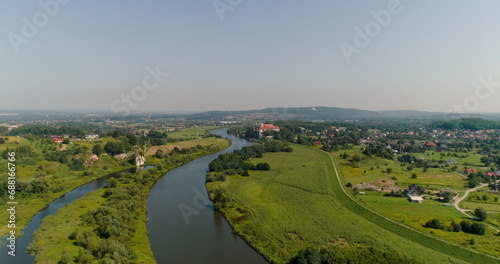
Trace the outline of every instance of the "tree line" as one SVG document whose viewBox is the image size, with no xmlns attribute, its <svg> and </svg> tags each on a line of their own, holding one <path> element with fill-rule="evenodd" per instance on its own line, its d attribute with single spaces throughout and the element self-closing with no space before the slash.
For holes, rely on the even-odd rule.
<svg viewBox="0 0 500 264">
<path fill-rule="evenodd" d="M 250 162 L 249 159 L 254 158 L 261 158 L 265 152 L 292 152 L 293 148 L 286 142 L 274 140 L 266 140 L 261 143 L 251 146 L 245 147 L 240 150 L 235 150 L 234 152 L 230 153 L 221 154 L 209 164 L 209 174 L 207 174 L 207 181 L 225 181 L 225 175 L 232 175 L 239 174 L 243 176 L 249 176 L 248 170 L 264 170 L 269 171 L 271 168 L 268 163 L 260 163 L 255 165 Z"/>
</svg>

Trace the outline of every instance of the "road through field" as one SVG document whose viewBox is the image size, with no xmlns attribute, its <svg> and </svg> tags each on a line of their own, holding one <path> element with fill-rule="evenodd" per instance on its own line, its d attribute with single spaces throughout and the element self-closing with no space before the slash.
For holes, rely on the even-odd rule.
<svg viewBox="0 0 500 264">
<path fill-rule="evenodd" d="M 336 165 L 334 160 L 330 153 L 320 150 L 328 155 L 333 166 L 334 172 L 341 190 L 354 203 L 345 203 L 346 206 L 352 210 L 360 206 L 364 209 L 365 212 L 359 211 L 365 218 L 397 234 L 412 240 L 422 245 L 430 248 L 473 263 L 488 263 L 493 261 L 497 263 L 500 259 L 489 255 L 462 247 L 449 242 L 429 235 L 404 225 L 380 214 L 372 210 L 353 197 L 345 190 Z M 384 220 L 389 221 L 384 223 Z"/>
<path fill-rule="evenodd" d="M 454 207 L 461 213 L 472 219 L 475 218 L 475 217 L 465 212 L 468 211 L 472 211 L 470 210 L 463 209 L 459 207 L 459 203 L 469 195 L 469 193 L 477 190 L 488 185 L 487 183 L 481 183 L 480 185 L 474 188 L 467 190 L 463 196 L 461 197 L 456 196 L 455 201 L 453 204 Z M 484 224 L 487 226 L 495 230 L 497 231 L 495 232 L 500 232 L 500 230 L 499 230 L 493 226 L 488 224 Z"/>
</svg>

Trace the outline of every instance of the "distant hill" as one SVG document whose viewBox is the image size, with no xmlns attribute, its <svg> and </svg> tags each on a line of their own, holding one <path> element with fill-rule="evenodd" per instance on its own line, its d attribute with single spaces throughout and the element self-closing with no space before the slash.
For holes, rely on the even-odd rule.
<svg viewBox="0 0 500 264">
<path fill-rule="evenodd" d="M 256 110 L 234 111 L 212 111 L 190 115 L 187 119 L 196 120 L 278 120 L 282 119 L 311 120 L 318 120 L 326 121 L 380 119 L 441 119 L 445 118 L 444 113 L 439 113 L 409 110 L 385 111 L 373 111 L 347 108 L 329 107 L 321 107 L 301 107 L 285 108 L 281 107 Z"/>
</svg>

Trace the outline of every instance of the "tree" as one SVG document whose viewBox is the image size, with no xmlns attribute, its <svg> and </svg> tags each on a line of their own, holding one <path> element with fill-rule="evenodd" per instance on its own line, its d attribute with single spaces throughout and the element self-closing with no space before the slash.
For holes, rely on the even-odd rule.
<svg viewBox="0 0 500 264">
<path fill-rule="evenodd" d="M 452 199 L 453 201 L 454 195 L 451 191 L 444 191 L 444 193 L 443 191 L 441 195 L 443 198 L 443 202 L 447 202 L 446 203 L 451 201 Z"/>
<path fill-rule="evenodd" d="M 493 160 L 489 157 L 481 157 L 480 161 L 485 165 L 483 166 L 489 167 L 492 161 Z"/>
<path fill-rule="evenodd" d="M 413 173 L 411 177 L 413 179 L 417 179 L 417 174 Z"/>
<path fill-rule="evenodd" d="M 483 221 L 487 219 L 488 215 L 488 214 L 486 210 L 480 207 L 479 207 L 474 210 L 474 214 L 481 220 L 479 221 Z"/>
<path fill-rule="evenodd" d="M 460 222 L 461 230 L 464 232 L 470 232 L 471 224 L 469 221 L 464 221 L 466 220 Z"/>
<path fill-rule="evenodd" d="M 484 225 L 479 223 L 473 223 L 470 227 L 470 233 L 480 235 L 484 235 L 486 233 L 486 229 Z"/>
<path fill-rule="evenodd" d="M 64 144 L 70 144 L 70 139 L 68 138 L 64 138 L 62 142 Z"/>
<path fill-rule="evenodd" d="M 92 153 L 98 156 L 100 156 L 103 152 L 104 154 L 104 150 L 100 144 L 96 144 L 96 146 L 95 144 L 92 150 Z"/>
<path fill-rule="evenodd" d="M 0 144 L 4 144 L 5 143 L 5 139 L 0 137 Z"/>
</svg>

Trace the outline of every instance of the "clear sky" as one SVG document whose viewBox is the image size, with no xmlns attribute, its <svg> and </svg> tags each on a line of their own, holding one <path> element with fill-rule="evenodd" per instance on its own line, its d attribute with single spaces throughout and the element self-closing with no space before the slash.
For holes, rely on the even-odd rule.
<svg viewBox="0 0 500 264">
<path fill-rule="evenodd" d="M 212 0 L 157 0 L 143 1 L 121 0 L 95 1 L 41 0 L 48 3 L 49 8 L 44 8 L 36 1 L 3 0 L 0 5 L 0 109 L 91 109 L 108 110 L 126 107 L 132 110 L 229 110 L 258 109 L 267 107 L 330 106 L 377 110 L 395 110 L 408 109 L 444 112 L 456 105 L 468 105 L 469 111 L 500 112 L 500 75 L 499 0 L 464 1 L 448 0 L 319 1 L 289 0 L 219 0 L 219 14 Z M 489 88 L 483 87 L 480 78 L 491 79 Z M 154 72 L 159 65 L 160 76 L 151 76 L 148 65 Z M 144 79 L 151 86 L 149 91 L 141 87 Z M 341 46 L 352 52 L 347 60 Z M 371 11 L 379 14 L 379 23 Z"/>
</svg>

